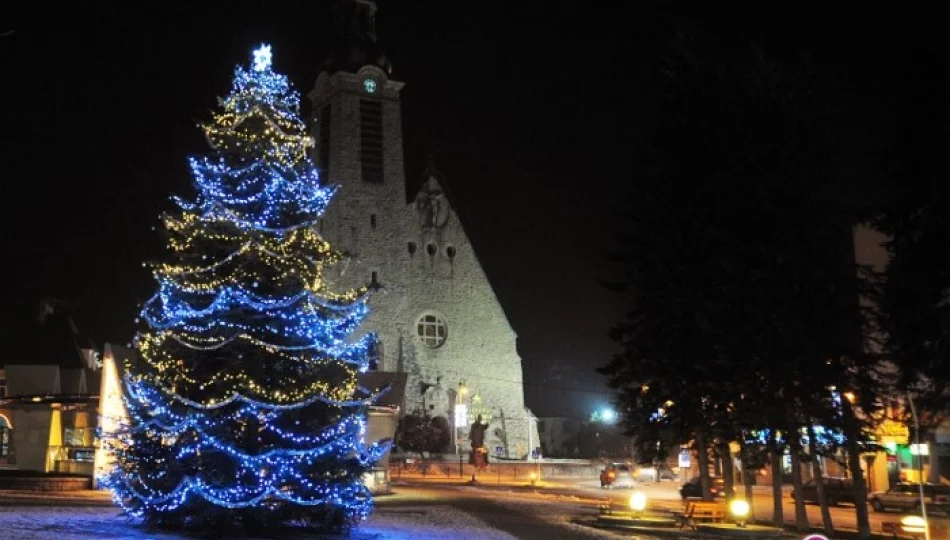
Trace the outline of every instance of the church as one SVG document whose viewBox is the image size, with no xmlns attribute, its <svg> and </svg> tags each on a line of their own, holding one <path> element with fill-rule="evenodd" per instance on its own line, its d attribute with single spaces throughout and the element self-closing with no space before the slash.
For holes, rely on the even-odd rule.
<svg viewBox="0 0 950 540">
<path fill-rule="evenodd" d="M 525 407 L 522 366 L 516 347 L 516 337 L 466 234 L 443 176 L 429 165 L 418 190 L 408 191 L 404 163 L 400 93 L 405 83 L 392 78 L 391 63 L 377 43 L 375 27 L 376 3 L 366 0 L 338 2 L 337 43 L 328 57 L 310 93 L 315 159 L 327 181 L 340 187 L 320 225 L 320 232 L 333 246 L 349 255 L 327 278 L 337 288 L 371 285 L 375 290 L 369 302 L 371 313 L 361 329 L 379 337 L 377 370 L 381 380 L 405 380 L 405 393 L 400 408 L 404 414 L 421 410 L 455 436 L 447 451 L 469 452 L 469 428 L 479 415 L 488 426 L 484 440 L 493 458 L 526 459 L 539 445 L 536 417 Z"/>
</svg>

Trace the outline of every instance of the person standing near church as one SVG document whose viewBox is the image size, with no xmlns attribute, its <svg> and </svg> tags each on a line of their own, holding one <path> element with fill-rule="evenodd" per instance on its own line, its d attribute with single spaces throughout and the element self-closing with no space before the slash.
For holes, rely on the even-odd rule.
<svg viewBox="0 0 950 540">
<path fill-rule="evenodd" d="M 485 432 L 488 426 L 482 423 L 482 415 L 478 415 L 475 421 L 470 428 L 470 440 L 472 448 L 472 452 L 470 462 L 475 465 L 476 470 L 484 470 L 488 465 L 488 451 L 484 444 Z"/>
</svg>

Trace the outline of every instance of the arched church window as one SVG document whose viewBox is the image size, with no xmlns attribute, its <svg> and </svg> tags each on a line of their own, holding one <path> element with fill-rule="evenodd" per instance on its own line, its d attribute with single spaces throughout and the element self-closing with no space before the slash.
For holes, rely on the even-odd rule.
<svg viewBox="0 0 950 540">
<path fill-rule="evenodd" d="M 424 344 L 430 348 L 437 348 L 443 345 L 447 337 L 447 327 L 443 319 L 437 315 L 431 313 L 422 315 L 418 320 L 417 325 L 417 334 Z"/>
<path fill-rule="evenodd" d="M 431 243 L 427 244 L 426 249 L 427 253 L 431 256 L 434 256 L 437 252 L 437 248 L 435 244 Z"/>
<path fill-rule="evenodd" d="M 407 248 L 410 255 L 414 255 L 417 249 L 416 243 L 412 241 L 411 241 L 407 243 Z"/>
<path fill-rule="evenodd" d="M 453 246 L 448 246 L 446 249 L 446 253 L 449 258 L 451 259 L 455 257 L 456 255 L 456 248 Z"/>
</svg>

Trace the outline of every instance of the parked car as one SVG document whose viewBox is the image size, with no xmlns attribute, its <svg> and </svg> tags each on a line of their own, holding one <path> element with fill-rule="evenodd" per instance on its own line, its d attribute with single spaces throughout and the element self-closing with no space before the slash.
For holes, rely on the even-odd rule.
<svg viewBox="0 0 950 540">
<path fill-rule="evenodd" d="M 611 463 L 604 467 L 600 474 L 600 478 L 601 488 L 620 487 L 634 487 L 635 483 L 632 466 L 622 463 Z"/>
<path fill-rule="evenodd" d="M 697 476 L 684 483 L 680 490 L 681 497 L 685 500 L 688 498 L 702 498 L 702 492 L 700 482 L 700 478 Z M 710 476 L 710 493 L 714 498 L 725 497 L 724 479 L 719 476 Z"/>
<path fill-rule="evenodd" d="M 827 477 L 822 479 L 824 480 L 825 492 L 828 504 L 833 506 L 843 502 L 847 502 L 854 503 L 853 485 L 851 479 L 845 478 Z M 802 500 L 806 503 L 819 503 L 817 485 L 816 481 L 813 479 L 804 484 L 802 488 Z M 798 496 L 794 488 L 791 493 L 793 500 Z"/>
<path fill-rule="evenodd" d="M 641 482 L 654 482 L 666 480 L 672 481 L 677 480 L 677 473 L 668 467 L 662 466 L 659 469 L 659 475 L 657 475 L 657 468 L 648 466 L 644 466 L 638 468 L 635 472 L 635 478 Z M 657 480 L 657 476 L 659 476 L 659 480 Z"/>
<path fill-rule="evenodd" d="M 920 485 L 915 483 L 899 483 L 885 492 L 877 492 L 870 494 L 868 499 L 870 504 L 875 511 L 880 512 L 891 510 L 910 511 L 916 513 L 920 511 Z M 929 483 L 924 485 L 924 499 L 930 509 L 932 505 L 936 509 L 946 511 L 950 510 L 950 486 Z"/>
</svg>

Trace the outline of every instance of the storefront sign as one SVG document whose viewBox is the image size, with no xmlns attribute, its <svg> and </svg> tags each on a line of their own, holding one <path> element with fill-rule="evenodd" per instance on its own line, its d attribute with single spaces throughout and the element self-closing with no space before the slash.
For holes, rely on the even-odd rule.
<svg viewBox="0 0 950 540">
<path fill-rule="evenodd" d="M 891 443 L 901 445 L 906 445 L 909 441 L 909 429 L 905 424 L 889 420 L 884 420 L 878 428 L 878 436 L 881 443 L 884 444 Z"/>
<path fill-rule="evenodd" d="M 678 461 L 678 467 L 683 468 L 691 468 L 691 457 L 689 451 L 684 450 L 679 454 Z"/>
<path fill-rule="evenodd" d="M 925 444 L 910 444 L 910 451 L 911 455 L 929 456 L 929 449 L 928 444 L 924 443 Z"/>
</svg>

